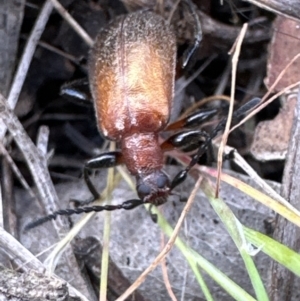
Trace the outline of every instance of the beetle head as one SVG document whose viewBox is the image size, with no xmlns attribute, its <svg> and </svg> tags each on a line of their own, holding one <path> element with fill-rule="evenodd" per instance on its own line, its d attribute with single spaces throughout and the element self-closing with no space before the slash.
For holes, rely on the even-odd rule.
<svg viewBox="0 0 300 301">
<path fill-rule="evenodd" d="M 162 170 L 157 170 L 153 172 L 148 174 L 140 174 L 137 176 L 136 187 L 138 195 L 143 202 L 152 204 L 157 206 L 162 204 L 166 202 L 168 197 L 170 193 L 170 181 L 168 177 Z"/>
</svg>

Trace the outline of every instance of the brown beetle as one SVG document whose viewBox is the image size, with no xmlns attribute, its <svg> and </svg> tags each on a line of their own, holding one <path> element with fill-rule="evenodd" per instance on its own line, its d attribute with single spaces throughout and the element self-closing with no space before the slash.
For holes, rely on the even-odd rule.
<svg viewBox="0 0 300 301">
<path fill-rule="evenodd" d="M 140 199 L 128 200 L 119 205 L 94 206 L 62 210 L 55 212 L 28 225 L 26 229 L 32 228 L 59 215 L 69 215 L 85 212 L 134 208 L 142 204 L 147 203 L 158 205 L 165 203 L 172 189 L 184 181 L 189 171 L 198 161 L 218 132 L 224 129 L 226 119 L 221 120 L 210 136 L 200 130 L 190 130 L 182 131 L 172 136 L 160 145 L 158 140 L 160 132 L 185 128 L 194 127 L 217 114 L 215 109 L 197 112 L 183 119 L 168 125 L 174 91 L 176 52 L 176 38 L 171 28 L 161 16 L 149 11 L 140 11 L 118 17 L 99 32 L 90 56 L 89 65 L 89 80 L 95 107 L 99 130 L 108 139 L 118 142 L 121 147 L 120 151 L 103 153 L 87 162 L 84 168 L 84 178 L 93 196 L 90 202 L 100 197 L 89 177 L 89 170 L 94 169 L 114 167 L 119 164 L 125 164 L 132 175 L 136 177 L 137 192 Z M 168 177 L 163 171 L 163 153 L 177 147 L 189 150 L 198 149 L 188 166 L 183 170 L 170 182 Z M 259 101 L 254 99 L 235 112 L 234 118 L 238 118 L 253 107 Z"/>
<path fill-rule="evenodd" d="M 169 179 L 162 170 L 163 164 L 163 154 L 158 141 L 158 133 L 164 129 L 168 123 L 174 92 L 174 86 L 176 55 L 176 37 L 165 20 L 153 12 L 140 11 L 119 17 L 106 28 L 99 33 L 91 53 L 89 65 L 89 73 L 90 85 L 94 101 L 99 130 L 107 139 L 120 142 L 121 152 L 117 156 L 113 165 L 125 163 L 130 173 L 137 178 L 137 190 L 139 197 L 145 201 L 158 205 L 164 203 L 169 193 Z"/>
</svg>

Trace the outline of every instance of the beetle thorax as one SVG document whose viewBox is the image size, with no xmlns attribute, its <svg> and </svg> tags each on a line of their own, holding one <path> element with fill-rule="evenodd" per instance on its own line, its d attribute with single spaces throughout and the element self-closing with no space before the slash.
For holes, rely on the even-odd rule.
<svg viewBox="0 0 300 301">
<path fill-rule="evenodd" d="M 126 165 L 131 174 L 135 175 L 140 174 L 148 174 L 156 170 L 162 169 L 163 165 L 163 154 L 161 150 L 160 146 L 158 142 L 158 135 L 154 133 L 136 133 L 125 137 L 122 141 L 122 151 Z"/>
</svg>

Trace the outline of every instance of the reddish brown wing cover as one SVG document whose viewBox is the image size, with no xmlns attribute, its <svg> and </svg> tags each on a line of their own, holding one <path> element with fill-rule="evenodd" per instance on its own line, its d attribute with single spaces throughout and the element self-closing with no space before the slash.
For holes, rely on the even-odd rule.
<svg viewBox="0 0 300 301">
<path fill-rule="evenodd" d="M 173 97 L 176 54 L 176 38 L 166 21 L 160 16 L 152 12 L 141 11 L 118 17 L 108 25 L 109 26 L 99 32 L 90 56 L 89 67 L 89 74 L 91 89 L 94 100 L 99 130 L 109 139 L 119 141 L 123 135 L 136 132 L 157 132 L 165 127 L 168 121 Z"/>
</svg>

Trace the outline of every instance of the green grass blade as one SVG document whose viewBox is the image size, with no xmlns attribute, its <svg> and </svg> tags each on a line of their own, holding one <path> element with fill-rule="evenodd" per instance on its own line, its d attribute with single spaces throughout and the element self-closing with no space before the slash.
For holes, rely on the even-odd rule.
<svg viewBox="0 0 300 301">
<path fill-rule="evenodd" d="M 204 191 L 208 198 L 212 206 L 222 221 L 227 230 L 237 247 L 245 264 L 245 266 L 256 294 L 258 301 L 265 301 L 269 300 L 268 296 L 258 271 L 252 258 L 251 253 L 251 246 L 246 240 L 245 236 L 243 232 L 243 226 L 237 219 L 231 210 L 223 200 L 218 198 L 214 198 L 214 188 L 211 183 L 207 180 L 203 180 L 201 187 Z"/>
<path fill-rule="evenodd" d="M 300 254 L 271 238 L 268 236 L 246 227 L 243 227 L 245 235 L 248 241 L 258 248 L 263 252 L 282 265 L 299 277 L 300 277 Z"/>
<path fill-rule="evenodd" d="M 199 254 L 195 251 L 187 246 L 178 236 L 175 242 L 176 247 L 180 250 L 193 270 L 193 272 L 195 268 L 195 264 L 199 265 L 201 269 L 202 269 L 217 283 L 231 296 L 238 301 L 257 301 L 253 297 L 212 264 Z M 157 208 L 152 208 L 153 213 L 157 214 L 158 218 L 158 223 L 161 228 L 167 236 L 171 235 L 173 231 L 172 227 L 168 223 L 162 215 L 158 212 Z M 210 293 L 205 283 L 203 286 L 202 280 L 202 276 L 198 277 L 199 273 L 195 273 L 196 278 L 207 300 L 214 300 Z"/>
</svg>

